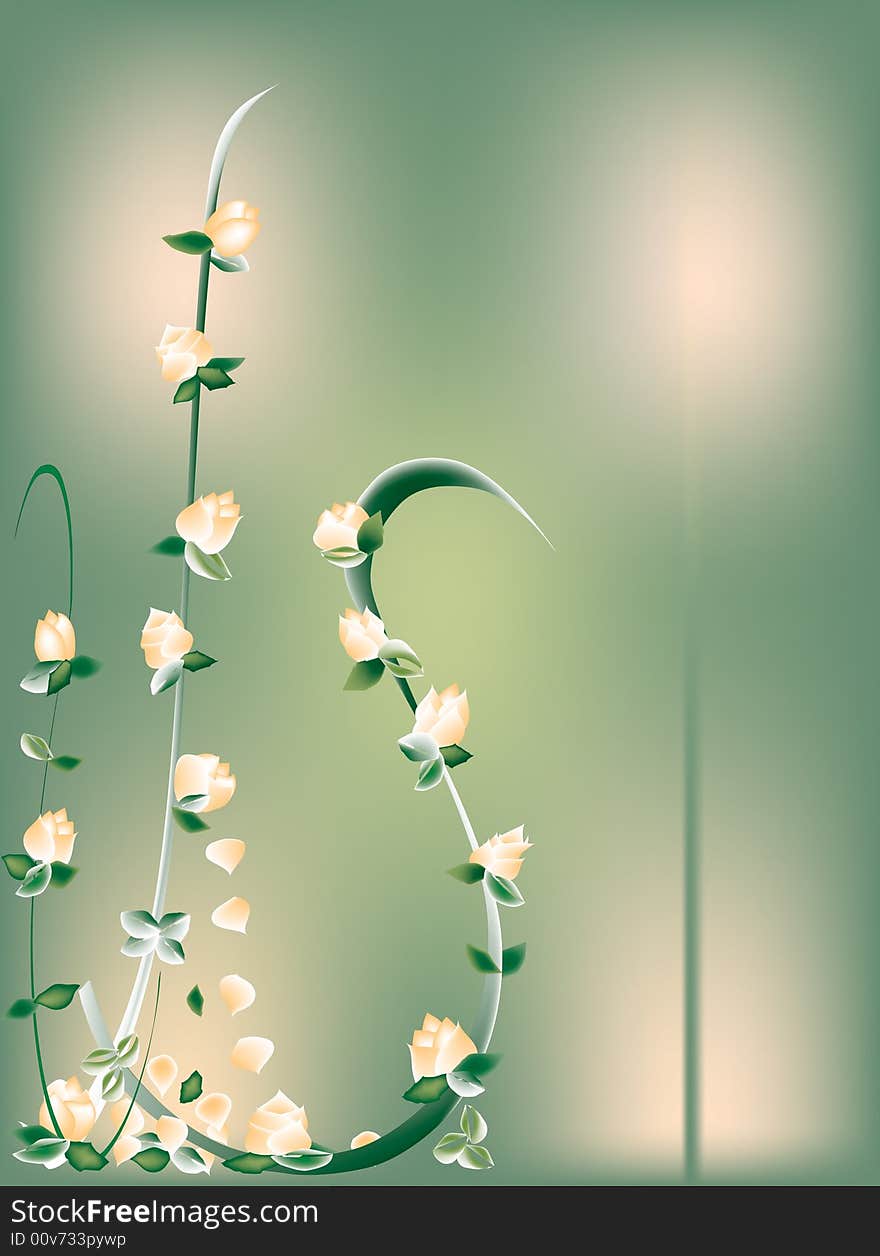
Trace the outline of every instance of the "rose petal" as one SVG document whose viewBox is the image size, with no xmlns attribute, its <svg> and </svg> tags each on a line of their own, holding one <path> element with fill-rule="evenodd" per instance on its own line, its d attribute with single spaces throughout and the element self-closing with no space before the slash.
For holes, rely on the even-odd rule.
<svg viewBox="0 0 880 1256">
<path fill-rule="evenodd" d="M 259 1074 L 274 1052 L 274 1044 L 270 1039 L 259 1037 L 246 1037 L 238 1040 L 231 1053 L 231 1062 L 236 1067 Z"/>
<path fill-rule="evenodd" d="M 255 1000 L 256 993 L 253 984 L 237 974 L 230 974 L 221 978 L 219 985 L 220 996 L 233 1016 L 251 1006 Z"/>
<path fill-rule="evenodd" d="M 206 858 L 211 862 L 231 874 L 244 856 L 246 849 L 246 843 L 239 839 L 228 838 L 211 842 L 205 849 Z"/>
</svg>

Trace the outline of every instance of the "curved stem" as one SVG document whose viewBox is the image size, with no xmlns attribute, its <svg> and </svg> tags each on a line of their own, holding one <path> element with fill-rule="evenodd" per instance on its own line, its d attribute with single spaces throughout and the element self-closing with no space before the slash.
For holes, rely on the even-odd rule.
<svg viewBox="0 0 880 1256">
<path fill-rule="evenodd" d="M 108 1143 L 100 1154 L 106 1158 L 122 1134 L 136 1101 L 148 1062 L 157 1018 L 162 976 L 161 971 L 158 977 L 154 1009 L 149 1036 L 144 1054 L 143 1064 L 133 1092 L 130 1103 L 118 1128 Z"/>
</svg>

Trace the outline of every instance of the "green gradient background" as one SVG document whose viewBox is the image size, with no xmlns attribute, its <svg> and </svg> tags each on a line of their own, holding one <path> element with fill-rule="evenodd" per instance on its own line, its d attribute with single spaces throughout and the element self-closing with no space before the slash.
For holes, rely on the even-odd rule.
<svg viewBox="0 0 880 1256">
<path fill-rule="evenodd" d="M 38 462 L 57 461 L 71 488 L 77 554 L 76 625 L 80 649 L 105 660 L 100 677 L 63 694 L 55 744 L 86 759 L 74 776 L 51 775 L 49 803 L 68 807 L 78 826 L 77 882 L 39 902 L 38 982 L 92 979 L 110 1020 L 120 1015 L 134 966 L 120 956 L 119 909 L 149 904 L 161 832 L 171 700 L 150 698 L 137 634 L 150 605 L 175 606 L 177 567 L 146 552 L 171 527 L 184 487 L 188 408 L 172 408 L 151 352 L 165 323 L 192 320 L 197 264 L 164 248 L 161 234 L 197 225 L 215 134 L 240 100 L 277 81 L 237 135 L 222 189 L 260 205 L 264 223 L 247 278 L 212 275 L 207 330 L 218 352 L 247 355 L 236 389 L 204 398 L 199 491 L 233 487 L 246 519 L 228 552 L 233 584 L 195 583 L 189 627 L 223 666 L 187 682 L 183 748 L 231 760 L 239 790 L 211 835 L 244 837 L 249 853 L 231 881 L 204 860 L 198 838 L 178 838 L 168 907 L 194 913 L 185 969 L 167 970 L 155 1047 L 235 1097 L 232 1138 L 242 1140 L 247 1115 L 279 1087 L 307 1106 L 315 1138 L 342 1147 L 362 1128 L 387 1129 L 405 1116 L 406 1042 L 426 1009 L 470 1021 L 480 990 L 462 949 L 482 936 L 480 900 L 442 873 L 463 856 L 462 837 L 445 791 L 419 796 L 394 742 L 409 726 L 392 685 L 362 696 L 341 693 L 347 666 L 335 636 L 345 586 L 309 543 L 316 514 L 330 499 L 356 496 L 384 466 L 421 454 L 457 457 L 481 468 L 518 497 L 558 545 L 556 554 L 499 502 L 453 490 L 421 497 L 394 517 L 375 573 L 388 625 L 415 645 L 438 687 L 456 678 L 471 694 L 470 763 L 457 778 L 480 837 L 525 821 L 536 845 L 522 878 L 527 908 L 504 916 L 508 942 L 528 940 L 528 964 L 507 986 L 496 1040 L 506 1059 L 484 1102 L 496 1170 L 475 1176 L 435 1164 L 427 1143 L 357 1183 L 510 1184 L 677 1180 L 681 1166 L 681 460 L 676 396 L 628 409 L 626 373 L 595 371 L 588 329 L 604 320 L 603 295 L 588 285 L 574 298 L 565 231 L 593 226 L 569 199 L 604 178 L 588 142 L 592 83 L 642 59 L 663 74 L 665 49 L 697 65 L 737 36 L 745 58 L 784 77 L 802 108 L 818 181 L 833 186 L 837 229 L 855 258 L 819 372 L 825 385 L 786 415 L 760 413 L 705 431 L 703 634 L 705 1180 L 878 1182 L 877 784 L 877 453 L 870 221 L 876 207 L 876 25 L 854 6 L 534 3 L 106 5 L 89 3 L 21 8 L 7 15 L 3 502 L 3 812 L 6 849 L 15 849 L 37 806 L 39 769 L 16 750 L 20 730 L 46 731 L 46 705 L 18 691 L 37 614 L 64 605 L 66 573 L 61 508 L 48 481 L 37 488 L 19 542 L 10 543 L 20 493 Z M 2 1108 L 5 1125 L 35 1118 L 39 1097 L 27 1026 L 4 1022 Z M 49 1077 L 71 1074 L 90 1042 L 77 1008 L 43 1019 Z M 5 1001 L 25 993 L 25 908 L 9 893 L 3 913 Z M 259 1079 L 230 1069 L 228 1048 L 244 1032 L 271 1036 L 278 1050 Z M 230 1023 L 216 996 L 216 979 L 232 970 L 256 982 L 257 1004 Z M 212 929 L 210 909 L 234 892 L 253 904 L 247 938 Z M 63 1184 L 74 1172 L 45 1175 L 3 1159 L 3 1181 Z M 182 1000 L 195 980 L 209 996 L 205 1019 L 196 1022 Z M 154 1185 L 130 1164 L 112 1180 Z"/>
</svg>

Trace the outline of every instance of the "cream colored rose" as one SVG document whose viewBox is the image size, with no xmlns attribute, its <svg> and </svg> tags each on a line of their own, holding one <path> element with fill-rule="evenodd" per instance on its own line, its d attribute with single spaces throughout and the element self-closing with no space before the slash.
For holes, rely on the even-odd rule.
<svg viewBox="0 0 880 1256">
<path fill-rule="evenodd" d="M 460 692 L 457 684 L 452 684 L 439 694 L 432 687 L 416 708 L 413 732 L 430 733 L 440 746 L 459 744 L 463 738 L 468 725 L 470 714 L 466 691 Z"/>
<path fill-rule="evenodd" d="M 359 528 L 368 518 L 367 512 L 356 503 L 348 502 L 343 505 L 335 502 L 329 510 L 325 510 L 319 515 L 316 529 L 313 535 L 313 542 L 323 552 L 343 548 L 358 549 L 357 536 Z"/>
<path fill-rule="evenodd" d="M 178 759 L 174 776 L 174 790 L 178 801 L 186 797 L 202 795 L 208 797 L 209 801 L 201 810 L 205 812 L 216 810 L 226 805 L 234 794 L 236 786 L 236 777 L 230 774 L 229 763 L 221 763 L 218 756 L 210 754 L 184 754 Z"/>
<path fill-rule="evenodd" d="M 202 332 L 192 328 L 166 325 L 160 345 L 156 347 L 156 352 L 161 368 L 162 378 L 168 382 L 179 383 L 195 375 L 199 367 L 206 365 L 214 355 L 213 347 Z"/>
<path fill-rule="evenodd" d="M 59 1078 L 48 1085 L 48 1092 L 56 1119 L 64 1137 L 71 1141 L 82 1141 L 91 1130 L 96 1120 L 96 1112 L 94 1104 L 88 1092 L 83 1090 L 76 1075 L 65 1080 Z M 39 1124 L 48 1129 L 54 1129 L 45 1100 L 39 1110 Z"/>
<path fill-rule="evenodd" d="M 193 542 L 205 554 L 216 554 L 223 550 L 229 542 L 241 520 L 240 505 L 234 502 L 233 490 L 219 494 L 213 493 L 199 498 L 179 513 L 176 519 L 176 530 L 184 540 Z"/>
<path fill-rule="evenodd" d="M 388 639 L 384 629 L 384 623 L 368 609 L 361 614 L 350 608 L 339 619 L 339 637 L 344 649 L 351 659 L 358 662 L 376 659 L 382 646 L 386 644 Z"/>
<path fill-rule="evenodd" d="M 246 1152 L 263 1155 L 281 1155 L 296 1151 L 303 1151 L 311 1148 L 311 1139 L 308 1133 L 308 1119 L 305 1109 L 299 1106 L 279 1090 L 273 1098 L 258 1108 L 250 1118 L 245 1143 Z"/>
<path fill-rule="evenodd" d="M 186 630 L 180 617 L 174 612 L 166 612 L 152 607 L 141 633 L 140 646 L 144 652 L 147 666 L 156 670 L 169 662 L 179 660 L 192 649 L 194 639 L 192 634 Z"/>
<path fill-rule="evenodd" d="M 73 850 L 76 833 L 73 822 L 69 820 L 66 809 L 62 809 L 54 813 L 47 811 L 31 824 L 23 836 L 23 842 L 26 852 L 39 863 L 50 863 L 56 861 L 69 863 Z"/>
<path fill-rule="evenodd" d="M 244 252 L 253 242 L 260 230 L 262 224 L 258 221 L 259 209 L 242 200 L 227 202 L 217 208 L 205 224 L 204 231 L 213 241 L 215 251 L 222 256 L 227 258 L 236 256 Z"/>
<path fill-rule="evenodd" d="M 34 648 L 36 658 L 41 661 L 69 660 L 76 655 L 76 641 L 74 628 L 69 618 L 62 613 L 47 610 L 45 618 L 38 620 L 35 631 Z"/>
<path fill-rule="evenodd" d="M 476 1045 L 458 1023 L 453 1023 L 448 1017 L 441 1021 L 429 1013 L 424 1016 L 422 1028 L 414 1032 L 412 1042 L 409 1046 L 413 1076 L 416 1081 L 425 1076 L 444 1075 L 454 1069 L 468 1055 L 477 1052 Z"/>
<path fill-rule="evenodd" d="M 470 855 L 470 862 L 480 864 L 492 874 L 514 880 L 520 871 L 525 854 L 532 845 L 528 839 L 523 837 L 524 825 L 500 835 L 495 834 Z"/>
</svg>

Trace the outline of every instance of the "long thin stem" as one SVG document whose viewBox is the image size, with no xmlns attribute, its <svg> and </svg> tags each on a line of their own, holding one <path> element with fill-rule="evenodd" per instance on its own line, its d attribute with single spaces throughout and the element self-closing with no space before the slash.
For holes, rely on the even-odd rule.
<svg viewBox="0 0 880 1256">
<path fill-rule="evenodd" d="M 48 1088 L 42 1056 L 36 1010 L 32 1014 L 33 1031 L 35 1051 L 42 1091 L 49 1115 L 55 1131 L 60 1139 L 64 1136 L 54 1110 Z M 35 995 L 34 930 L 35 896 L 31 896 L 30 901 L 29 926 L 29 971 L 31 1000 Z"/>
<path fill-rule="evenodd" d="M 106 1157 L 115 1145 L 122 1133 L 134 1107 L 148 1062 L 156 1024 L 161 987 L 162 975 L 160 971 L 158 978 L 155 1003 L 149 1036 L 144 1054 L 143 1063 L 136 1085 L 133 1091 L 130 1103 L 118 1128 L 106 1146 L 100 1154 Z"/>
</svg>

